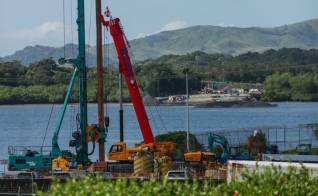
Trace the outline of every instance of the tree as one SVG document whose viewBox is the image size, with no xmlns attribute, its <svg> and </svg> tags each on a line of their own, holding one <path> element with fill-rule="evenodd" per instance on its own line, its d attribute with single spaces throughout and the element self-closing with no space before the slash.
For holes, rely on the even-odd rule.
<svg viewBox="0 0 318 196">
<path fill-rule="evenodd" d="M 26 74 L 26 78 L 32 83 L 30 84 L 37 84 L 50 85 L 54 83 L 53 77 L 54 75 L 54 71 L 56 71 L 57 66 L 54 60 L 52 58 L 50 59 L 45 59 L 30 65 L 30 66 Z"/>
<path fill-rule="evenodd" d="M 292 76 L 288 73 L 284 73 L 280 74 L 281 73 L 276 73 L 266 78 L 266 82 L 265 80 L 265 92 L 263 96 L 263 100 L 270 101 L 284 101 L 291 100 L 291 86 L 289 81 L 291 77 Z"/>
<path fill-rule="evenodd" d="M 14 62 L 8 62 L 0 63 L 0 85 L 11 86 L 15 86 L 24 85 L 26 84 L 25 75 L 27 68 L 20 64 L 20 62 L 16 61 L 12 61 Z"/>
</svg>

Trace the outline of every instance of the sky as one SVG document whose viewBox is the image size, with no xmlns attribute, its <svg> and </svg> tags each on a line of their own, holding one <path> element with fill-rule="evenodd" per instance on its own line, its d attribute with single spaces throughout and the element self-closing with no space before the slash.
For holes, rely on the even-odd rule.
<svg viewBox="0 0 318 196">
<path fill-rule="evenodd" d="M 104 10 L 106 4 L 109 5 L 112 15 L 120 18 L 128 39 L 135 39 L 163 31 L 170 30 L 174 30 L 195 25 L 208 25 L 227 26 L 248 27 L 252 26 L 271 27 L 294 23 L 310 19 L 318 18 L 318 0 L 102 0 Z M 73 42 L 77 43 L 76 28 L 76 0 L 0 0 L 0 56 L 6 56 L 29 45 L 64 46 L 63 1 L 65 9 L 65 43 Z M 95 0 L 85 0 L 86 8 L 86 43 L 93 45 L 95 44 L 95 9 L 94 4 Z"/>
</svg>

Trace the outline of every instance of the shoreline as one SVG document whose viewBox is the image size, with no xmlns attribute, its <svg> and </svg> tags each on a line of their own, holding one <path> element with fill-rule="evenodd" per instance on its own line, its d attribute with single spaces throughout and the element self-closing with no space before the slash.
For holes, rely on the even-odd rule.
<svg viewBox="0 0 318 196">
<path fill-rule="evenodd" d="M 37 106 L 46 105 L 53 105 L 51 104 L 58 105 L 63 105 L 63 103 L 17 103 L 15 104 L 0 104 L 0 108 L 2 106 L 26 106 L 39 105 Z M 275 101 L 271 102 L 262 102 L 264 103 L 273 104 L 277 106 L 281 103 L 318 103 L 318 101 Z M 145 102 L 145 106 L 186 106 L 186 104 L 184 102 L 183 104 L 177 103 L 172 104 L 172 103 L 151 104 L 146 104 Z M 114 102 L 108 102 L 104 104 L 106 104 L 115 105 L 120 103 Z M 128 106 L 132 106 L 132 103 L 130 102 L 125 102 L 124 105 Z M 90 105 L 94 105 L 98 103 L 92 102 L 91 102 L 87 104 Z M 199 106 L 194 104 L 194 105 L 189 104 L 189 106 L 194 107 L 199 107 Z M 77 103 L 69 103 L 69 105 L 75 104 L 79 104 Z M 266 106 L 269 107 L 274 107 L 272 106 Z"/>
<path fill-rule="evenodd" d="M 201 108 L 210 108 L 208 107 L 215 108 L 239 108 L 244 107 L 248 108 L 253 107 L 277 107 L 278 105 L 278 104 L 270 102 L 257 102 L 239 101 L 235 101 L 231 102 L 199 102 L 191 103 L 190 101 L 189 106 L 191 106 Z M 160 103 L 159 106 L 186 106 L 186 103 L 182 102 L 183 103 Z"/>
</svg>

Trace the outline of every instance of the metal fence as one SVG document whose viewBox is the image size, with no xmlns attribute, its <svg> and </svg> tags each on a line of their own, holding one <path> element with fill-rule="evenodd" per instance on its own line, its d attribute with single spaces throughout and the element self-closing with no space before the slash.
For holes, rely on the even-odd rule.
<svg viewBox="0 0 318 196">
<path fill-rule="evenodd" d="M 30 152 L 34 151 L 39 152 L 42 154 L 50 154 L 52 147 L 50 146 L 9 146 L 8 149 L 8 154 L 11 155 L 21 155 L 26 154 L 29 150 Z"/>
<path fill-rule="evenodd" d="M 220 130 L 216 131 L 214 130 L 198 134 L 195 135 L 199 143 L 200 143 L 207 148 L 208 144 L 208 137 L 207 137 L 209 133 L 213 133 L 221 135 L 225 137 L 228 141 L 230 146 L 243 146 L 247 144 L 248 137 L 252 135 L 255 129 L 256 130 L 260 131 L 265 134 L 267 141 L 267 145 L 277 145 L 279 152 L 297 148 L 299 145 L 306 144 L 310 145 L 314 148 L 318 148 L 318 124 L 308 124 L 304 125 L 301 125 L 293 127 L 280 126 L 268 127 L 264 127 L 244 128 L 233 130 Z"/>
</svg>

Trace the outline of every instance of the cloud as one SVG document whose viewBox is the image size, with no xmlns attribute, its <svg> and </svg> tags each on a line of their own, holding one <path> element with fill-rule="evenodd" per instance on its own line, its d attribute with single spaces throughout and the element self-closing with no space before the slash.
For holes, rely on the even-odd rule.
<svg viewBox="0 0 318 196">
<path fill-rule="evenodd" d="M 222 22 L 221 22 L 217 24 L 217 26 L 226 27 L 234 27 L 235 25 L 234 24 L 230 24 Z"/>
<path fill-rule="evenodd" d="M 38 26 L 33 28 L 29 28 L 18 30 L 18 31 L 13 33 L 13 36 L 17 38 L 21 38 L 31 40 L 45 39 L 50 37 L 53 34 L 59 33 L 59 32 L 63 31 L 63 23 L 54 21 L 52 22 L 46 22 Z"/>
<path fill-rule="evenodd" d="M 0 42 L 3 47 L 0 47 L 0 54 L 11 53 L 18 48 L 23 48 L 28 45 L 37 45 L 35 44 L 43 45 L 58 46 L 62 46 L 64 42 L 63 41 L 64 37 L 63 26 L 63 22 L 57 21 L 47 21 L 37 26 L 30 27 L 18 29 L 12 32 L 4 32 L 0 34 Z M 69 25 L 66 25 L 65 28 L 66 41 L 67 43 L 71 42 L 71 29 Z M 73 40 L 76 40 L 76 31 L 75 31 Z M 9 48 L 3 48 L 4 46 Z"/>
<path fill-rule="evenodd" d="M 53 36 L 61 36 L 63 40 L 63 24 L 62 22 L 54 21 L 47 21 L 37 26 L 33 27 L 19 29 L 13 32 L 6 32 L 2 34 L 2 37 L 9 39 L 19 39 L 31 41 L 31 42 L 36 41 L 47 39 Z"/>
<path fill-rule="evenodd" d="M 137 39 L 142 38 L 148 36 L 152 34 L 140 33 L 134 38 Z"/>
<path fill-rule="evenodd" d="M 181 21 L 177 20 L 178 21 L 172 21 L 163 26 L 160 30 L 150 33 L 140 33 L 136 36 L 136 40 L 137 39 L 149 36 L 155 34 L 165 31 L 171 31 L 180 29 L 188 27 L 188 25 L 185 21 Z"/>
<path fill-rule="evenodd" d="M 179 29 L 186 28 L 188 26 L 186 22 L 182 21 L 173 21 L 171 22 L 170 22 L 163 27 L 159 32 L 166 31 L 178 30 Z"/>
</svg>

